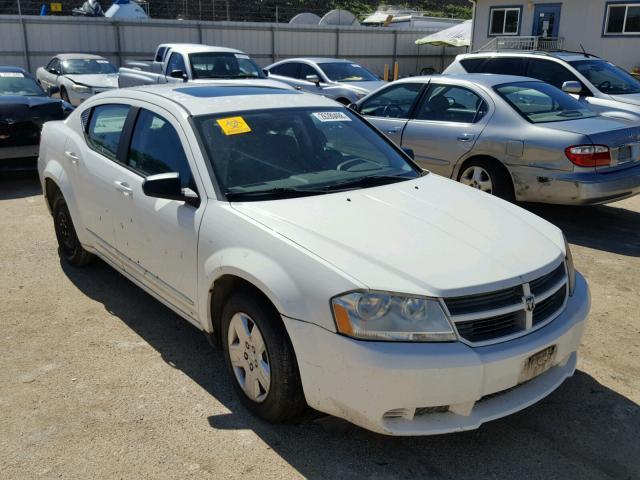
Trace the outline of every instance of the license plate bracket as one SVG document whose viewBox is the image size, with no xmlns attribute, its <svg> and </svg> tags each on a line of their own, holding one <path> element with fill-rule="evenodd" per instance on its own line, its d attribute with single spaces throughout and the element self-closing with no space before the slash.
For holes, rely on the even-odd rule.
<svg viewBox="0 0 640 480">
<path fill-rule="evenodd" d="M 519 383 L 522 383 L 532 379 L 548 370 L 554 363 L 557 351 L 556 345 L 552 345 L 530 356 L 524 361 L 519 378 Z"/>
</svg>

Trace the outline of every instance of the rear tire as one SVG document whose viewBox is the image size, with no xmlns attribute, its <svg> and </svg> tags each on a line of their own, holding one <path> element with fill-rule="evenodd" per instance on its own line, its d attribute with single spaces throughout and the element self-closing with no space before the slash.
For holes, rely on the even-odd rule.
<svg viewBox="0 0 640 480">
<path fill-rule="evenodd" d="M 232 295 L 225 304 L 221 320 L 222 332 L 222 342 L 225 361 L 235 389 L 244 406 L 255 415 L 269 422 L 276 423 L 294 420 L 300 417 L 307 407 L 303 392 L 295 354 L 287 333 L 277 312 L 267 301 L 245 290 Z"/>
<path fill-rule="evenodd" d="M 59 247 L 59 254 L 66 262 L 75 267 L 82 267 L 90 263 L 95 259 L 94 255 L 84 249 L 80 243 L 78 238 L 66 203 L 62 195 L 58 194 L 54 199 L 52 208 L 55 231 Z"/>
<path fill-rule="evenodd" d="M 512 179 L 506 169 L 495 161 L 478 158 L 465 163 L 461 169 L 458 177 L 458 181 L 469 186 L 486 192 L 508 201 L 514 201 L 514 195 Z"/>
</svg>

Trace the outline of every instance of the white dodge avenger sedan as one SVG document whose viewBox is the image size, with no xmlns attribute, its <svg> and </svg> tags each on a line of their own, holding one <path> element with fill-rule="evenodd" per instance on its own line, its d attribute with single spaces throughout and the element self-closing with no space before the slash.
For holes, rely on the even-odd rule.
<svg viewBox="0 0 640 480">
<path fill-rule="evenodd" d="M 277 423 L 300 415 L 309 406 L 386 435 L 422 435 L 473 429 L 490 420 L 516 412 L 548 395 L 573 373 L 589 307 L 589 293 L 584 278 L 574 270 L 569 249 L 560 230 L 532 214 L 495 197 L 419 169 L 407 155 L 355 113 L 319 96 L 260 86 L 259 81 L 229 84 L 174 84 L 108 92 L 88 99 L 65 120 L 45 123 L 38 167 L 63 259 L 79 268 L 97 256 L 206 333 L 223 351 L 232 382 L 245 406 L 259 417 Z"/>
</svg>

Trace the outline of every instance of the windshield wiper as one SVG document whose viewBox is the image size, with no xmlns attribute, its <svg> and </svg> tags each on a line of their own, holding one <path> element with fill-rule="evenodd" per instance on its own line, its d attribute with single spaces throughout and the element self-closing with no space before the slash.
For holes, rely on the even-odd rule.
<svg viewBox="0 0 640 480">
<path fill-rule="evenodd" d="M 399 182 L 412 179 L 407 177 L 395 175 L 372 175 L 343 181 L 331 184 L 323 187 L 326 191 L 331 191 L 352 189 L 360 187 L 370 187 Z"/>
<path fill-rule="evenodd" d="M 568 110 L 557 114 L 559 116 L 573 117 L 574 116 L 583 116 L 583 113 L 578 110 Z"/>
<path fill-rule="evenodd" d="M 224 193 L 228 201 L 240 200 L 245 198 L 264 197 L 268 197 L 272 196 L 280 198 L 290 198 L 304 196 L 309 196 L 322 194 L 326 194 L 328 190 L 322 189 L 310 189 L 291 187 L 278 187 L 264 190 L 240 191 L 234 191 L 228 190 Z"/>
</svg>

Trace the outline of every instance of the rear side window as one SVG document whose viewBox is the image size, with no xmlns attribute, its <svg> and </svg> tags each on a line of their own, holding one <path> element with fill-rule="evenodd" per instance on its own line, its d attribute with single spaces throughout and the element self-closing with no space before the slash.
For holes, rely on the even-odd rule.
<svg viewBox="0 0 640 480">
<path fill-rule="evenodd" d="M 411 109 L 422 88 L 422 84 L 418 83 L 402 83 L 387 88 L 366 101 L 361 106 L 360 111 L 363 115 L 379 117 L 401 118 L 404 119 L 408 118 Z"/>
<path fill-rule="evenodd" d="M 277 75 L 289 77 L 293 78 L 297 78 L 298 67 L 298 63 L 293 62 L 284 63 L 285 64 L 278 65 L 270 69 L 270 73 Z"/>
<path fill-rule="evenodd" d="M 580 81 L 569 70 L 562 65 L 554 61 L 537 59 L 531 59 L 530 58 L 526 76 L 538 79 L 551 84 L 559 88 L 561 88 L 564 82 L 569 81 Z"/>
<path fill-rule="evenodd" d="M 457 86 L 438 84 L 432 84 L 429 88 L 419 109 L 416 115 L 416 119 L 422 120 L 463 123 L 473 123 L 479 120 L 487 111 L 486 104 L 481 97 L 469 89 Z"/>
<path fill-rule="evenodd" d="M 126 119 L 129 112 L 129 106 L 123 105 L 111 104 L 98 106 L 93 109 L 87 129 L 86 136 L 88 145 L 94 150 L 108 158 L 116 160 L 120 140 Z"/>
<path fill-rule="evenodd" d="M 524 76 L 525 74 L 525 59 L 520 57 L 495 57 L 493 58 L 489 58 L 485 63 L 482 69 L 483 73 Z"/>
<path fill-rule="evenodd" d="M 143 176 L 172 172 L 179 172 L 183 187 L 189 187 L 192 183 L 191 172 L 179 137 L 173 126 L 165 119 L 145 109 L 141 109 L 135 124 L 127 160 L 129 167 L 139 172 Z"/>
<path fill-rule="evenodd" d="M 478 73 L 482 71 L 482 68 L 486 58 L 469 58 L 471 59 L 466 59 L 459 61 L 465 70 L 469 73 Z"/>
</svg>

